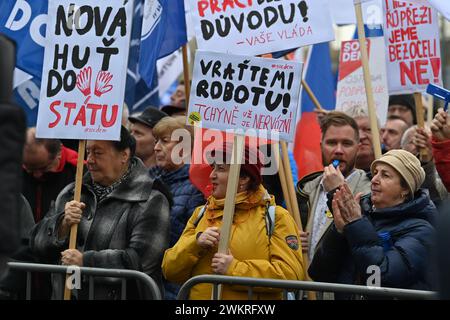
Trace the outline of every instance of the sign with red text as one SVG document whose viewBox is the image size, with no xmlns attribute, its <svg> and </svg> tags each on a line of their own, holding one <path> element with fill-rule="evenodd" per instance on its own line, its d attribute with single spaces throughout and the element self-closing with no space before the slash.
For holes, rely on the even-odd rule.
<svg viewBox="0 0 450 320">
<path fill-rule="evenodd" d="M 437 13 L 432 7 L 424 5 L 417 5 L 410 2 L 389 0 L 383 2 L 385 17 L 385 30 L 386 56 L 388 77 L 389 93 L 394 94 L 421 92 L 425 92 L 426 88 L 429 83 L 437 84 L 442 86 L 439 32 Z"/>
<path fill-rule="evenodd" d="M 125 2 L 121 0 L 102 1 L 92 0 L 50 0 L 48 7 L 48 18 L 40 100 L 37 123 L 37 137 L 44 138 L 84 139 L 101 140 L 119 140 L 121 121 L 132 20 L 133 1 Z"/>
<path fill-rule="evenodd" d="M 252 57 L 202 51 L 197 51 L 195 59 L 192 84 L 189 103 L 187 124 L 224 131 L 231 129 L 244 131 L 246 135 L 253 136 L 270 135 L 274 140 L 273 133 L 279 134 L 279 140 L 292 141 L 295 129 L 295 123 L 301 83 L 302 64 L 298 62 L 283 60 Z"/>
<path fill-rule="evenodd" d="M 256 55 L 330 41 L 334 40 L 334 32 L 329 8 L 327 0 L 308 0 L 304 1 L 292 0 L 275 1 L 271 0 L 216 1 L 208 0 L 190 0 L 190 5 L 193 9 L 192 14 L 199 49 L 203 50 L 250 55 Z"/>
<path fill-rule="evenodd" d="M 343 41 L 341 47 L 339 70 L 339 77 L 337 86 L 336 109 L 351 114 L 354 109 L 358 107 L 368 108 L 362 65 L 359 40 Z M 387 115 L 387 110 L 389 97 L 388 92 L 385 60 L 384 56 L 385 46 L 383 37 L 375 37 L 371 38 L 366 38 L 369 57 L 369 68 L 371 76 L 373 93 L 377 115 L 383 125 Z"/>
</svg>

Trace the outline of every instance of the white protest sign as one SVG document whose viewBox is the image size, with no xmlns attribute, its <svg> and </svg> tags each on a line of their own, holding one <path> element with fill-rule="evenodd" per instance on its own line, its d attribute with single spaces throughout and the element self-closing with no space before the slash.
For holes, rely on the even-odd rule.
<svg viewBox="0 0 450 320">
<path fill-rule="evenodd" d="M 355 107 L 359 106 L 367 109 L 367 98 L 364 83 L 359 40 L 343 41 L 341 47 L 339 70 L 339 78 L 337 87 L 336 110 L 338 110 L 351 114 Z M 388 93 L 386 71 L 386 66 L 384 56 L 384 37 L 376 37 L 374 38 L 367 38 L 367 44 L 369 59 L 369 68 L 371 72 L 372 85 L 376 111 L 379 120 L 383 125 L 387 115 L 387 110 L 389 98 Z"/>
<path fill-rule="evenodd" d="M 190 0 L 190 6 L 196 9 L 192 11 L 192 16 L 199 49 L 220 52 L 226 52 L 235 54 L 256 55 L 294 48 L 322 42 L 334 41 L 334 32 L 327 0 L 309 0 L 305 1 L 291 0 L 275 1 L 267 0 L 257 1 L 251 0 L 239 1 L 224 1 Z"/>
<path fill-rule="evenodd" d="M 432 6 L 438 11 L 448 20 L 450 20 L 450 1 L 446 0 L 405 0 L 405 1 L 414 3 L 419 4 L 428 4 Z"/>
<path fill-rule="evenodd" d="M 121 117 L 123 104 L 132 19 L 133 0 L 126 2 L 119 0 L 106 1 L 90 0 L 50 0 L 48 7 L 48 21 L 45 45 L 44 64 L 37 124 L 37 137 L 44 138 L 88 139 L 101 140 L 120 140 Z"/>
<path fill-rule="evenodd" d="M 421 92 L 425 92 L 428 84 L 433 83 L 442 86 L 441 71 L 441 65 L 439 31 L 437 15 L 436 11 L 429 6 L 420 6 L 409 2 L 389 0 L 383 1 L 385 16 L 385 36 L 389 93 L 395 94 Z"/>
<path fill-rule="evenodd" d="M 284 60 L 268 59 L 246 56 L 241 56 L 201 51 L 197 51 L 195 59 L 187 122 L 192 125 L 198 125 L 205 128 L 211 128 L 224 131 L 228 129 L 242 129 L 248 135 L 257 136 L 263 134 L 278 133 L 281 140 L 292 141 L 295 129 L 295 124 L 301 81 L 302 63 Z"/>
</svg>

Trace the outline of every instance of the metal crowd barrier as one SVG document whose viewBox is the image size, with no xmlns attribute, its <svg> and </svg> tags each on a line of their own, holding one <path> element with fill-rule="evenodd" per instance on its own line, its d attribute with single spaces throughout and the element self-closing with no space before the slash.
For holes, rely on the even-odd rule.
<svg viewBox="0 0 450 320">
<path fill-rule="evenodd" d="M 80 274 L 89 276 L 89 300 L 93 300 L 94 296 L 94 277 L 105 277 L 122 278 L 121 285 L 121 299 L 126 301 L 126 279 L 136 279 L 149 288 L 153 299 L 158 300 L 162 299 L 161 293 L 155 281 L 147 274 L 135 270 L 123 269 L 89 268 L 91 267 L 79 267 Z M 11 262 L 10 262 L 8 264 L 11 270 L 26 272 L 27 276 L 26 285 L 26 300 L 31 300 L 31 272 L 41 272 L 55 274 L 67 274 L 67 269 L 74 266 L 68 266 L 45 264 Z"/>
<path fill-rule="evenodd" d="M 283 289 L 283 299 L 287 299 L 288 291 L 299 290 L 342 293 L 366 295 L 382 298 L 417 299 L 417 300 L 430 299 L 438 299 L 437 293 L 432 291 L 412 290 L 406 289 L 379 287 L 375 287 L 318 282 L 285 280 L 268 279 L 244 277 L 238 277 L 214 275 L 199 275 L 187 280 L 182 286 L 178 294 L 177 299 L 182 300 L 187 300 L 192 287 L 198 284 L 205 283 L 213 284 L 213 299 L 218 300 L 218 288 L 219 284 L 239 285 L 248 287 L 248 296 L 250 300 L 253 298 L 253 287 L 259 287 L 276 288 Z"/>
</svg>

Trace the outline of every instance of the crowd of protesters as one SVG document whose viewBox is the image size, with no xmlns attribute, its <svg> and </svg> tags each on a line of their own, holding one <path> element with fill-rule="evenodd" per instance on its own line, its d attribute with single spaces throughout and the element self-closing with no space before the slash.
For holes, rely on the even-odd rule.
<svg viewBox="0 0 450 320">
<path fill-rule="evenodd" d="M 80 201 L 73 200 L 77 153 L 56 139 L 37 139 L 35 127 L 24 132 L 21 192 L 18 203 L 22 223 L 20 248 L 8 254 L 17 261 L 135 270 L 144 272 L 154 279 L 166 299 L 176 299 L 180 285 L 195 275 L 213 274 L 291 280 L 305 280 L 307 276 L 317 281 L 366 285 L 369 277 L 368 266 L 379 267 L 381 286 L 411 289 L 436 290 L 438 285 L 433 277 L 435 238 L 439 214 L 435 206 L 447 199 L 450 189 L 450 116 L 440 108 L 429 127 L 418 128 L 414 102 L 410 95 L 392 96 L 389 102 L 388 115 L 379 131 L 383 155 L 376 160 L 372 143 L 373 136 L 366 106 L 357 106 L 347 114 L 335 111 L 319 114 L 318 119 L 322 132 L 321 144 L 323 170 L 301 177 L 295 187 L 303 226 L 297 226 L 281 200 L 274 197 L 266 190 L 280 190 L 262 176 L 262 154 L 253 147 L 246 145 L 239 179 L 228 253 L 217 253 L 217 247 L 220 239 L 229 170 L 230 146 L 226 144 L 213 150 L 207 158 L 210 169 L 211 194 L 207 196 L 190 179 L 190 153 L 195 143 L 193 129 L 185 124 L 186 105 L 183 84 L 171 97 L 171 105 L 158 108 L 150 106 L 141 114 L 132 114 L 122 123 L 120 141 L 88 141 Z M 33 298 L 44 299 L 60 297 L 64 288 L 60 279 L 37 275 L 32 285 Z M 24 297 L 24 275 L 6 270 L 0 282 L 0 296 L 5 299 L 19 299 Z M 118 299 L 122 296 L 120 282 L 107 278 L 96 281 L 95 299 Z M 224 286 L 222 293 L 223 299 L 247 299 L 247 289 L 234 286 Z M 134 281 L 128 281 L 127 292 L 129 299 L 146 299 L 149 293 Z M 190 299 L 210 299 L 212 285 L 203 284 L 193 287 Z M 256 289 L 254 297 L 260 299 L 281 299 L 281 292 L 271 289 Z M 87 299 L 89 285 L 83 280 L 81 290 L 72 290 L 74 299 Z M 70 229 L 74 225 L 78 226 L 76 249 L 68 249 Z M 322 294 L 319 299 L 352 299 L 356 296 Z M 249 155 L 256 155 L 257 163 L 251 163 Z M 304 265 L 303 255 L 307 255 L 310 265 Z M 180 143 L 187 143 L 188 148 L 177 148 Z M 185 135 L 173 135 L 181 129 Z"/>
</svg>

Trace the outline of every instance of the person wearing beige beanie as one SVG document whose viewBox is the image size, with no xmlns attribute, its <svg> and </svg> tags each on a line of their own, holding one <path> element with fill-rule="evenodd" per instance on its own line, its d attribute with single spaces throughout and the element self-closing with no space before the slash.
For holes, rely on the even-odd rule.
<svg viewBox="0 0 450 320">
<path fill-rule="evenodd" d="M 371 192 L 369 196 L 361 197 L 360 193 L 353 195 L 346 183 L 342 184 L 336 192 L 329 198 L 333 213 L 333 224 L 330 230 L 323 238 L 313 258 L 308 272 L 310 277 L 315 281 L 365 285 L 373 285 L 373 272 L 366 273 L 374 267 L 379 268 L 379 278 L 377 283 L 384 287 L 428 290 L 433 289 L 429 277 L 431 261 L 430 252 L 434 245 L 435 230 L 432 224 L 438 212 L 429 197 L 428 190 L 419 188 L 425 179 L 425 173 L 418 159 L 412 154 L 403 150 L 391 150 L 372 163 L 371 170 L 373 177 L 371 181 Z M 353 297 L 347 295 L 336 295 L 336 299 L 348 299 Z"/>
<path fill-rule="evenodd" d="M 408 196 L 413 198 L 415 193 L 420 187 L 423 183 L 425 179 L 425 173 L 418 158 L 411 153 L 407 151 L 399 149 L 394 149 L 386 153 L 381 157 L 373 162 L 371 165 L 371 172 L 374 177 L 377 165 L 382 163 L 386 164 L 390 166 L 400 175 L 403 180 L 399 181 L 404 185 L 406 183 L 409 190 Z"/>
</svg>

